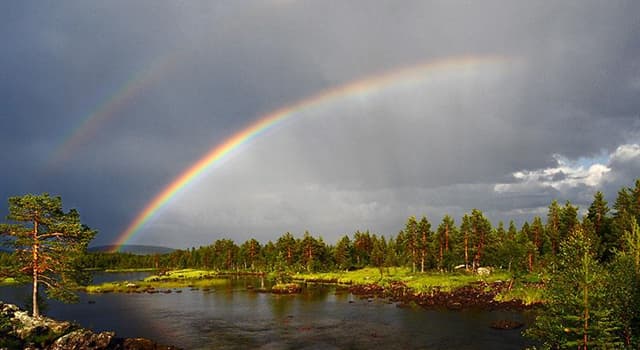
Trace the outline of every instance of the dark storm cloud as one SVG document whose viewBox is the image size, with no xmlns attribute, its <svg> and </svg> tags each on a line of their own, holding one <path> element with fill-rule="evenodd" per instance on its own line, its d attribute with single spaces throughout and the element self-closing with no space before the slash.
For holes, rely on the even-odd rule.
<svg viewBox="0 0 640 350">
<path fill-rule="evenodd" d="M 255 2 L 66 2 L 45 4 L 30 2 L 0 4 L 0 38 L 6 48 L 0 56 L 0 92 L 2 96 L 0 142 L 3 175 L 0 196 L 46 191 L 61 195 L 66 205 L 77 207 L 89 225 L 100 229 L 99 243 L 108 243 L 159 190 L 212 147 L 266 113 L 336 86 L 407 66 L 455 56 L 501 56 L 510 64 L 473 71 L 467 77 L 440 76 L 440 82 L 381 92 L 365 98 L 348 98 L 310 111 L 287 122 L 240 151 L 183 192 L 158 215 L 138 238 L 142 242 L 187 246 L 192 243 L 171 240 L 176 231 L 188 227 L 194 242 L 206 243 L 220 236 L 273 238 L 283 232 L 311 229 L 332 241 L 337 235 L 363 228 L 390 234 L 400 229 L 407 215 L 427 215 L 435 222 L 446 213 L 458 216 L 474 207 L 485 210 L 493 220 L 526 219 L 541 211 L 553 197 L 585 203 L 595 188 L 617 191 L 617 185 L 629 185 L 638 173 L 637 164 L 621 155 L 640 140 L 640 37 L 639 8 L 636 2 L 376 2 L 265 1 Z M 45 167 L 57 147 L 96 110 L 138 74 L 165 57 L 176 57 L 174 64 L 153 77 L 153 81 L 116 108 L 109 120 L 65 161 L 52 168 Z M 588 171 L 570 173 L 576 159 L 597 157 L 606 153 L 609 171 L 598 181 L 585 177 Z M 514 173 L 538 174 L 558 166 L 556 154 L 571 160 L 567 168 L 543 178 L 515 178 Z"/>
</svg>

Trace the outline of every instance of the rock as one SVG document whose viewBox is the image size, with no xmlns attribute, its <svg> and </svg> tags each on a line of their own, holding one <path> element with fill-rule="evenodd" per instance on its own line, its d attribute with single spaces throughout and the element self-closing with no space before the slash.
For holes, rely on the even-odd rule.
<svg viewBox="0 0 640 350">
<path fill-rule="evenodd" d="M 160 345 L 148 339 L 142 338 L 126 338 L 122 343 L 122 349 L 131 350 L 155 350 L 166 349 L 166 350 L 179 349 L 172 346 L 168 346 Z"/>
<path fill-rule="evenodd" d="M 105 332 L 97 333 L 84 329 L 80 329 L 69 333 L 55 340 L 53 344 L 48 348 L 52 350 L 97 350 L 108 349 L 112 339 L 116 333 L 112 332 Z"/>
<path fill-rule="evenodd" d="M 272 287 L 271 292 L 275 294 L 294 294 L 301 293 L 302 289 L 302 287 L 297 284 L 293 283 L 289 283 L 287 284 L 277 284 Z"/>
<path fill-rule="evenodd" d="M 522 327 L 525 325 L 521 322 L 510 320 L 498 320 L 498 321 L 491 322 L 490 327 L 494 329 L 505 330 L 517 329 Z"/>
<path fill-rule="evenodd" d="M 66 321 L 59 321 L 45 317 L 32 317 L 25 311 L 20 310 L 16 305 L 6 304 L 0 301 L 0 343 L 2 348 L 20 349 L 71 350 L 81 349 L 94 350 L 154 350 L 161 349 L 174 350 L 179 348 L 172 346 L 167 346 L 155 343 L 151 340 L 142 338 L 115 338 L 115 332 L 103 332 L 97 333 L 87 329 L 81 328 L 77 325 Z"/>
<path fill-rule="evenodd" d="M 452 302 L 448 304 L 447 305 L 448 309 L 453 310 L 460 310 L 464 307 L 463 306 L 460 302 Z"/>
<path fill-rule="evenodd" d="M 481 276 L 483 276 L 490 275 L 491 271 L 489 268 L 483 267 L 479 267 L 476 271 L 477 274 Z"/>
<path fill-rule="evenodd" d="M 57 321 L 44 317 L 32 317 L 25 311 L 15 311 L 12 318 L 13 328 L 14 333 L 21 339 L 27 339 L 32 337 L 45 335 L 49 333 L 56 334 L 63 334 L 69 332 L 70 330 L 79 328 L 69 322 L 62 321 Z"/>
</svg>

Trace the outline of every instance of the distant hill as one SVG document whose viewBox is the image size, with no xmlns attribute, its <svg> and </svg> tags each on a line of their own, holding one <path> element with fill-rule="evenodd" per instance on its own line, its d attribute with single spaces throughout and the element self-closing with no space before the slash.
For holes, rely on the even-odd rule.
<svg viewBox="0 0 640 350">
<path fill-rule="evenodd" d="M 162 254 L 171 253 L 177 249 L 159 246 L 141 245 L 124 245 L 120 247 L 119 251 L 124 253 L 128 253 L 140 255 L 158 254 Z M 90 252 L 110 252 L 117 246 L 113 245 L 104 245 L 102 246 L 89 247 L 88 250 Z"/>
</svg>

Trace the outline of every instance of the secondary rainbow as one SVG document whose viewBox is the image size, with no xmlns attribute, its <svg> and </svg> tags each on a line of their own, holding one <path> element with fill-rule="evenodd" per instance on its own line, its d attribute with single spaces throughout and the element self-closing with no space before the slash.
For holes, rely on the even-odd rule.
<svg viewBox="0 0 640 350">
<path fill-rule="evenodd" d="M 65 162 L 80 148 L 88 143 L 89 141 L 107 121 L 113 120 L 121 109 L 129 103 L 139 94 L 147 88 L 155 83 L 175 65 L 178 54 L 172 54 L 155 60 L 149 64 L 147 68 L 140 71 L 129 78 L 111 95 L 100 104 L 96 108 L 93 112 L 88 115 L 80 125 L 69 134 L 55 151 L 49 161 L 49 166 L 56 166 Z"/>
<path fill-rule="evenodd" d="M 131 238 L 164 206 L 183 188 L 212 166 L 220 161 L 231 152 L 286 119 L 301 114 L 305 111 L 342 98 L 371 94 L 395 83 L 415 81 L 423 81 L 438 72 L 480 68 L 486 65 L 500 65 L 510 61 L 502 56 L 463 56 L 430 62 L 408 67 L 374 76 L 329 89 L 293 104 L 264 115 L 252 124 L 227 139 L 222 143 L 214 147 L 195 163 L 177 177 L 150 201 L 118 237 L 114 244 L 112 251 L 116 251 Z"/>
</svg>

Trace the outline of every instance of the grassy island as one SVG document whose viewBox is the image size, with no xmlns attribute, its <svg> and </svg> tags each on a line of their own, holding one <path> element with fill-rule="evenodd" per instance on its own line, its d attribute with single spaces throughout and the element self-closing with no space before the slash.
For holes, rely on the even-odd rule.
<svg viewBox="0 0 640 350">
<path fill-rule="evenodd" d="M 543 289 L 540 283 L 540 278 L 535 275 L 529 275 L 514 281 L 512 274 L 506 271 L 499 270 L 488 275 L 480 275 L 469 272 L 459 272 L 443 273 L 437 272 L 413 273 L 409 268 L 399 267 L 393 267 L 382 270 L 375 268 L 364 268 L 359 270 L 322 273 L 297 273 L 292 276 L 293 280 L 308 283 L 327 283 L 348 286 L 359 286 L 376 285 L 386 289 L 401 284 L 410 294 L 421 295 L 435 291 L 449 293 L 473 285 L 484 284 L 484 289 L 497 288 L 494 299 L 497 302 L 505 302 L 520 301 L 525 305 L 541 304 L 543 300 Z"/>
<path fill-rule="evenodd" d="M 227 284 L 227 280 L 223 278 L 218 278 L 217 272 L 204 270 L 188 269 L 181 269 L 150 276 L 140 281 L 129 281 L 107 282 L 97 285 L 86 286 L 85 291 L 89 293 L 107 293 L 111 292 L 130 293 L 140 293 L 145 292 L 152 293 L 163 289 L 165 290 L 173 288 L 201 288 L 201 289 L 218 287 Z"/>
<path fill-rule="evenodd" d="M 538 276 L 529 275 L 516 279 L 507 271 L 499 270 L 486 275 L 480 275 L 466 271 L 445 273 L 441 272 L 413 272 L 407 267 L 394 267 L 381 269 L 369 267 L 357 270 L 315 273 L 295 273 L 289 276 L 290 281 L 279 280 L 275 274 L 268 274 L 267 278 L 278 282 L 269 289 L 260 291 L 269 291 L 279 294 L 293 294 L 301 292 L 303 284 L 309 286 L 315 283 L 332 284 L 349 288 L 353 293 L 366 296 L 374 295 L 382 297 L 393 297 L 400 289 L 403 296 L 422 298 L 427 295 L 432 296 L 437 293 L 447 296 L 464 293 L 466 289 L 484 293 L 489 302 L 499 304 L 515 304 L 527 306 L 542 304 L 543 298 L 543 289 Z M 208 289 L 222 286 L 229 282 L 226 278 L 233 273 L 196 269 L 179 269 L 150 276 L 140 281 L 128 281 L 110 282 L 86 287 L 87 293 L 107 293 L 111 292 L 126 293 L 150 293 L 166 291 L 170 289 L 189 288 Z"/>
<path fill-rule="evenodd" d="M 12 277 L 5 277 L 7 278 L 0 279 L 0 286 L 14 285 L 20 283 L 19 281 Z"/>
</svg>

